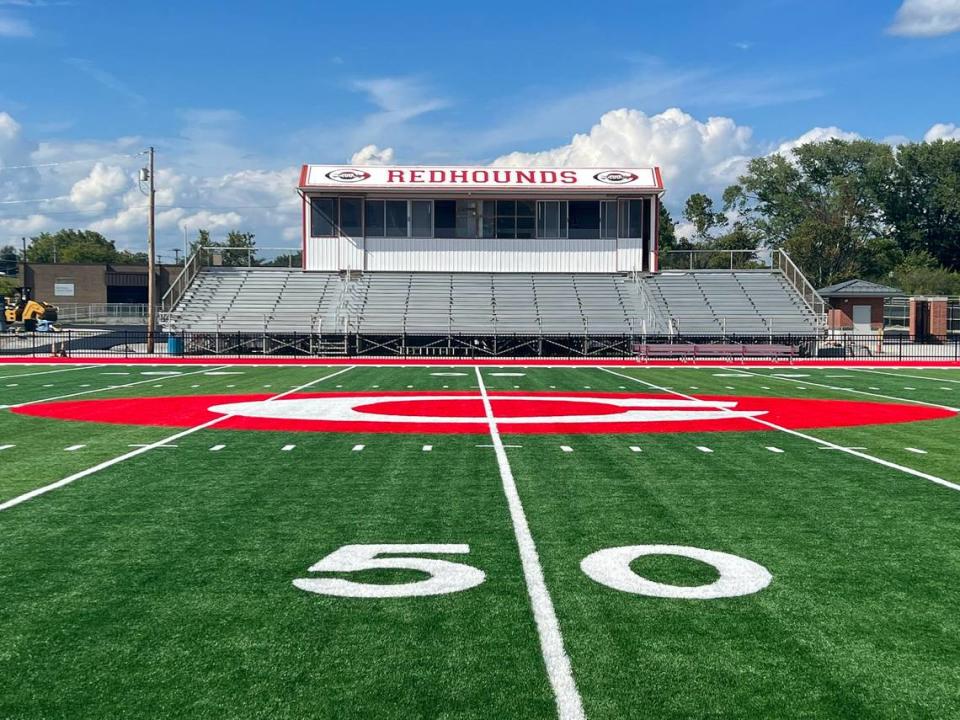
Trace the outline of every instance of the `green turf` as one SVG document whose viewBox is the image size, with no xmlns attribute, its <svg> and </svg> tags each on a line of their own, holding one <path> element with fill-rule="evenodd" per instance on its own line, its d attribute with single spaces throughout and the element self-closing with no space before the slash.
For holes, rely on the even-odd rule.
<svg viewBox="0 0 960 720">
<path fill-rule="evenodd" d="M 556 714 L 495 456 L 488 435 L 369 435 L 230 431 L 214 427 L 178 439 L 177 448 L 152 450 L 0 513 L 0 717 L 555 718 Z M 960 492 L 779 432 L 600 435 L 511 435 L 502 428 L 510 462 L 588 718 L 778 717 L 894 718 L 960 716 L 960 628 L 955 589 L 960 583 Z M 488 390 L 652 392 L 643 382 L 688 394 L 883 400 L 875 395 L 960 406 L 960 371 L 776 369 L 670 368 L 483 368 Z M 47 367 L 2 367 L 0 403 L 8 405 L 85 392 L 76 398 L 121 398 L 197 394 L 280 393 L 343 370 L 339 367 L 223 367 L 236 375 L 208 375 L 213 368 L 112 366 L 28 376 Z M 470 554 L 442 556 L 481 569 L 487 579 L 470 590 L 431 598 L 347 599 L 306 593 L 292 585 L 314 563 L 343 545 L 366 543 L 468 543 Z M 632 595 L 600 585 L 581 572 L 580 560 L 599 549 L 636 544 L 686 545 L 732 553 L 762 564 L 774 575 L 769 587 L 751 596 L 713 600 L 679 600 Z M 0 502 L 178 432 L 183 428 L 100 425 L 33 418 L 0 411 L 0 453 Z M 809 431 L 805 433 L 959 483 L 956 448 L 960 419 Z M 472 368 L 356 367 L 319 382 L 309 390 L 472 390 L 478 385 Z M 713 582 L 716 570 L 690 559 L 656 556 L 637 559 L 630 568 L 653 581 L 687 587 Z M 410 571 L 370 571 L 340 577 L 385 585 L 422 578 Z M 183 376 L 143 376 L 169 368 Z"/>
</svg>

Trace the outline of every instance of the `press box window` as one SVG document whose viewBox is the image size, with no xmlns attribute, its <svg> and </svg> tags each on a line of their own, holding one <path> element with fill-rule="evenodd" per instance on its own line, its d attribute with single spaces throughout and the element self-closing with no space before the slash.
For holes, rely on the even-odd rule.
<svg viewBox="0 0 960 720">
<path fill-rule="evenodd" d="M 420 238 L 429 238 L 433 236 L 433 202 L 429 200 L 422 201 L 418 200 L 410 201 L 411 237 Z"/>
<path fill-rule="evenodd" d="M 344 197 L 339 200 L 340 220 L 339 224 L 341 234 L 348 237 L 363 237 L 363 198 L 354 198 Z"/>
<path fill-rule="evenodd" d="M 336 233 L 336 216 L 337 198 L 329 197 L 313 197 L 311 200 L 311 237 L 333 237 Z"/>
<path fill-rule="evenodd" d="M 311 201 L 311 237 L 330 237 L 338 235 L 353 237 L 363 236 L 363 199 L 357 198 L 313 197 Z"/>
<path fill-rule="evenodd" d="M 643 237 L 643 200 L 619 200 L 619 237 L 624 238 L 639 238 Z"/>
<path fill-rule="evenodd" d="M 567 238 L 567 203 L 563 201 L 540 201 L 537 205 L 537 237 L 547 239 Z"/>
</svg>

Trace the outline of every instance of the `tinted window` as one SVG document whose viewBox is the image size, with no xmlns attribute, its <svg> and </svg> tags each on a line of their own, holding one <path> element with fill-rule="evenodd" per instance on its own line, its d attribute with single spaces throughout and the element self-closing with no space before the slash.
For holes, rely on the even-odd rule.
<svg viewBox="0 0 960 720">
<path fill-rule="evenodd" d="M 457 234 L 458 226 L 458 220 L 457 216 L 459 202 L 452 200 L 436 200 L 434 203 L 434 217 L 435 233 L 436 237 L 446 238 L 459 237 Z"/>
<path fill-rule="evenodd" d="M 496 229 L 496 201 L 482 201 L 482 238 L 493 238 L 497 236 Z"/>
<path fill-rule="evenodd" d="M 385 201 L 386 231 L 386 236 L 391 237 L 407 237 L 407 201 L 402 200 L 400 201 Z"/>
<path fill-rule="evenodd" d="M 642 225 L 643 223 L 642 200 L 630 200 L 629 203 L 630 208 L 629 213 L 629 237 L 634 238 L 642 237 Z"/>
<path fill-rule="evenodd" d="M 568 201 L 568 207 L 569 237 L 583 239 L 600 237 L 600 201 Z"/>
<path fill-rule="evenodd" d="M 603 201 L 601 204 L 601 238 L 617 238 L 617 205 L 616 201 Z"/>
<path fill-rule="evenodd" d="M 479 201 L 474 201 L 456 201 L 456 237 L 461 238 L 475 238 L 479 237 Z"/>
<path fill-rule="evenodd" d="M 643 220 L 642 204 L 642 200 L 621 200 L 619 203 L 619 237 L 626 238 L 641 238 Z"/>
<path fill-rule="evenodd" d="M 340 226 L 342 235 L 350 237 L 363 237 L 363 226 L 362 222 L 363 212 L 363 200 L 360 198 L 340 198 Z"/>
<path fill-rule="evenodd" d="M 336 198 L 327 198 L 315 197 L 311 199 L 311 237 L 328 237 L 335 235 L 336 221 Z"/>
<path fill-rule="evenodd" d="M 411 233 L 413 237 L 417 237 L 426 238 L 433 237 L 433 202 L 429 200 L 422 201 L 419 200 L 415 201 L 411 201 Z"/>
<path fill-rule="evenodd" d="M 367 200 L 365 204 L 365 230 L 367 236 L 376 237 L 380 237 L 384 236 L 385 232 L 384 200 Z"/>
<path fill-rule="evenodd" d="M 563 201 L 540 201 L 538 205 L 538 225 L 537 236 L 541 238 L 567 238 L 567 203 Z"/>
</svg>

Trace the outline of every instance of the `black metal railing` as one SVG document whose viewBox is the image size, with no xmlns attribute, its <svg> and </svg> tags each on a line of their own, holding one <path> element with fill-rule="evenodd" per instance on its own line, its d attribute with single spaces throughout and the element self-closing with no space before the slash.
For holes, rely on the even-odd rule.
<svg viewBox="0 0 960 720">
<path fill-rule="evenodd" d="M 115 358 L 186 357 L 236 358 L 251 357 L 326 357 L 451 358 L 543 357 L 592 359 L 613 358 L 645 361 L 657 359 L 700 360 L 774 359 L 779 360 L 808 359 L 907 361 L 960 361 L 960 335 L 913 337 L 905 335 L 803 334 L 726 335 L 554 334 L 529 335 L 511 334 L 375 334 L 353 333 L 341 334 L 299 333 L 155 331 L 153 355 L 147 353 L 148 337 L 146 329 L 103 329 L 89 330 L 69 329 L 58 332 L 0 333 L 0 356 L 9 358 L 70 357 L 78 360 Z"/>
</svg>

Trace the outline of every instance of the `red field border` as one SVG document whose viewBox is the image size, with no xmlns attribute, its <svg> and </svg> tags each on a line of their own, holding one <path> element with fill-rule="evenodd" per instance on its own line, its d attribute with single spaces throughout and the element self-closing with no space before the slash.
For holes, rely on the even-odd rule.
<svg viewBox="0 0 960 720">
<path fill-rule="evenodd" d="M 724 367 L 783 368 L 787 367 L 826 368 L 960 368 L 960 361 L 910 360 L 827 360 L 815 358 L 776 361 L 764 360 L 693 360 L 682 362 L 664 359 L 658 360 L 541 358 L 379 358 L 311 357 L 305 358 L 287 357 L 268 359 L 257 357 L 232 358 L 220 356 L 190 357 L 119 357 L 113 358 L 53 357 L 37 358 L 6 356 L 0 358 L 0 364 L 63 365 L 179 365 L 328 366 L 352 365 L 357 366 L 422 366 L 426 367 L 461 366 L 594 367 Z"/>
</svg>

